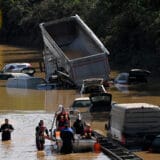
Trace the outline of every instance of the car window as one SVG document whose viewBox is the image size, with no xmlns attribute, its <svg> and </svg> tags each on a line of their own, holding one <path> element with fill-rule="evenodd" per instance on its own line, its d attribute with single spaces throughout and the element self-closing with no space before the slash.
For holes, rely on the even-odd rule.
<svg viewBox="0 0 160 160">
<path fill-rule="evenodd" d="M 160 137 L 156 138 L 155 138 L 153 142 L 153 145 L 157 145 L 155 146 L 159 145 L 160 147 Z"/>
<path fill-rule="evenodd" d="M 106 102 L 110 101 L 110 96 L 96 96 L 91 98 L 93 102 L 100 101 L 108 101 Z"/>
<path fill-rule="evenodd" d="M 75 101 L 73 105 L 74 108 L 81 107 L 89 107 L 91 105 L 91 101 L 89 100 L 82 100 L 80 101 Z"/>
<path fill-rule="evenodd" d="M 100 92 L 104 92 L 103 88 L 101 87 L 103 86 L 88 86 L 90 87 L 86 87 L 84 91 L 84 93 L 91 93 Z"/>
<path fill-rule="evenodd" d="M 24 68 L 28 66 L 26 65 L 18 65 L 15 67 L 20 68 Z"/>
<path fill-rule="evenodd" d="M 119 78 L 119 80 L 126 80 L 127 78 L 127 76 L 125 75 L 121 75 Z"/>
</svg>

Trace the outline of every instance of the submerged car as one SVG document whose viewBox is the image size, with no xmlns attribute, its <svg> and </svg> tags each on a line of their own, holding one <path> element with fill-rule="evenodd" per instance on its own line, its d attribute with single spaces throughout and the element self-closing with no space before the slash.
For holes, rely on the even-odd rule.
<svg viewBox="0 0 160 160">
<path fill-rule="evenodd" d="M 83 80 L 83 83 L 81 87 L 80 94 L 84 94 L 97 93 L 106 93 L 105 87 L 103 85 L 103 79 L 101 78 L 89 78 L 91 79 L 87 79 Z"/>
<path fill-rule="evenodd" d="M 2 73 L 25 73 L 31 75 L 33 75 L 35 72 L 35 70 L 30 63 L 8 63 L 10 64 L 6 64 L 3 68 L 1 72 Z"/>
<path fill-rule="evenodd" d="M 96 93 L 92 94 L 88 97 L 83 97 L 75 98 L 75 100 L 74 100 L 72 105 L 71 106 L 71 107 L 73 110 L 85 108 L 88 110 L 86 111 L 93 112 L 104 112 L 108 111 L 107 112 L 111 110 L 111 107 L 112 95 L 108 93 Z"/>
<path fill-rule="evenodd" d="M 6 83 L 6 87 L 11 88 L 17 88 L 32 89 L 44 89 L 48 90 L 49 89 L 54 89 L 52 88 L 56 86 L 53 86 L 55 85 L 49 84 L 42 78 L 37 77 L 27 76 L 28 77 L 23 77 L 9 78 Z"/>
<path fill-rule="evenodd" d="M 143 83 L 147 83 L 149 75 L 151 74 L 150 71 L 142 69 L 132 69 L 128 72 L 125 72 L 121 73 L 114 79 L 114 83 L 123 84 L 132 84 Z"/>
<path fill-rule="evenodd" d="M 6 72 L 8 73 L 0 73 L 0 80 L 8 80 L 10 78 L 19 78 L 22 77 L 20 78 L 25 77 L 30 77 L 30 75 L 23 73 L 10 73 Z"/>
</svg>

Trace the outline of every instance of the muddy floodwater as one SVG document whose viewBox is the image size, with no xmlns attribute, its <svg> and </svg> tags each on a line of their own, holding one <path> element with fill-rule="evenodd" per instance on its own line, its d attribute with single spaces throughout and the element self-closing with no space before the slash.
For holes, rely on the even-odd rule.
<svg viewBox="0 0 160 160">
<path fill-rule="evenodd" d="M 8 118 L 14 127 L 14 130 L 12 134 L 12 141 L 2 142 L 0 140 L 0 159 L 7 160 L 26 160 L 24 159 L 33 160 L 75 160 L 106 160 L 111 159 L 102 153 L 94 153 L 90 152 L 86 153 L 76 153 L 65 155 L 57 154 L 53 149 L 53 142 L 46 140 L 45 146 L 45 150 L 40 152 L 36 150 L 35 141 L 35 128 L 38 123 L 40 119 L 43 119 L 48 130 L 51 126 L 55 111 L 56 111 L 59 104 L 63 104 L 67 108 L 71 105 L 75 97 L 80 97 L 79 91 L 73 90 L 41 90 L 23 89 L 19 89 L 9 88 L 5 87 L 5 81 L 0 80 L 0 125 L 3 123 L 5 118 Z M 120 103 L 141 102 L 152 103 L 150 104 L 160 105 L 160 91 L 159 78 L 152 77 L 151 82 L 150 81 L 146 84 L 134 86 L 128 86 L 122 85 L 116 86 L 112 85 L 108 90 L 112 95 L 113 101 Z M 12 62 L 17 59 L 23 61 L 28 60 L 29 58 L 33 59 L 34 55 L 37 57 L 41 57 L 41 53 L 38 51 L 4 45 L 0 45 L 0 61 L 1 69 L 5 63 Z M 96 130 L 105 135 L 106 133 L 104 126 L 106 122 L 107 118 L 107 114 L 96 114 L 92 115 L 88 113 L 83 115 L 83 118 L 87 121 L 91 123 L 92 128 Z M 160 160 L 160 154 L 153 154 L 146 152 L 134 152 L 145 160 Z M 31 61 L 32 65 L 36 67 L 36 76 L 44 77 L 44 73 L 41 73 L 39 67 L 39 63 L 35 61 Z M 112 71 L 111 76 L 115 76 L 119 71 Z"/>
</svg>

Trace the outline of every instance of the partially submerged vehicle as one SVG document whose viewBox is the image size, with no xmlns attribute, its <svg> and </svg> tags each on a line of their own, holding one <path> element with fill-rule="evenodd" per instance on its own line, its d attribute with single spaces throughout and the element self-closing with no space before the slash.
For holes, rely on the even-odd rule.
<svg viewBox="0 0 160 160">
<path fill-rule="evenodd" d="M 142 69 L 132 69 L 128 72 L 123 72 L 121 73 L 115 78 L 114 83 L 123 84 L 132 84 L 143 83 L 147 83 L 149 75 L 151 74 L 150 71 Z"/>
<path fill-rule="evenodd" d="M 153 139 L 156 135 L 160 134 L 160 107 L 158 106 L 146 103 L 127 103 L 121 104 L 115 103 L 112 107 L 108 127 L 108 136 L 109 136 L 125 146 L 129 147 L 136 146 L 140 146 L 145 148 L 149 147 Z"/>
<path fill-rule="evenodd" d="M 16 88 L 31 89 L 52 89 L 54 86 L 55 88 L 55 86 L 51 84 L 47 84 L 45 80 L 43 78 L 35 77 L 28 76 L 24 77 L 19 77 L 13 78 L 9 78 L 6 83 L 6 87 L 11 88 Z"/>
<path fill-rule="evenodd" d="M 23 73 L 11 73 L 7 72 L 5 73 L 0 73 L 0 80 L 8 80 L 10 78 L 19 78 L 26 77 L 30 77 L 30 75 Z"/>
<path fill-rule="evenodd" d="M 88 97 L 81 97 L 75 98 L 75 99 L 72 104 L 71 107 L 71 109 L 76 110 L 81 110 L 81 112 L 85 110 L 86 112 L 90 111 L 88 112 L 109 112 L 111 111 L 112 103 L 112 95 L 109 93 L 93 93 Z"/>
<path fill-rule="evenodd" d="M 80 94 L 84 94 L 99 93 L 106 93 L 105 87 L 103 85 L 103 78 L 91 78 L 87 79 L 84 79 L 80 90 Z"/>
<path fill-rule="evenodd" d="M 1 74 L 3 75 L 4 74 L 5 76 L 5 73 L 9 73 L 7 74 L 12 73 L 25 73 L 31 76 L 33 76 L 35 72 L 35 67 L 34 69 L 30 63 L 9 63 L 5 65 L 2 69 Z"/>
<path fill-rule="evenodd" d="M 45 66 L 46 80 L 48 81 L 49 77 L 53 75 L 57 69 L 63 67 L 65 71 L 69 74 L 70 79 L 79 87 L 82 83 L 83 79 L 93 78 L 94 77 L 96 78 L 101 77 L 105 80 L 109 80 L 110 68 L 108 60 L 109 52 L 98 38 L 82 19 L 77 15 L 72 16 L 56 20 L 43 23 L 40 24 L 40 28 L 42 32 L 42 35 L 44 43 L 44 47 L 43 54 Z"/>
</svg>

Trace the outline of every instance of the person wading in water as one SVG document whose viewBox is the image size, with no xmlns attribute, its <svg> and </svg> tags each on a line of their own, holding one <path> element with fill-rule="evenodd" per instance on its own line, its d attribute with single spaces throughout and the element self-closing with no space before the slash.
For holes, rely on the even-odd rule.
<svg viewBox="0 0 160 160">
<path fill-rule="evenodd" d="M 44 121 L 42 120 L 40 120 L 39 124 L 36 128 L 36 146 L 38 150 L 43 150 L 44 149 L 45 139 L 45 135 L 46 133 L 47 137 L 49 137 L 49 133 L 48 130 L 44 125 Z"/>
<path fill-rule="evenodd" d="M 9 125 L 9 120 L 7 119 L 5 119 L 5 123 L 1 125 L 0 131 L 2 132 L 2 141 L 12 140 L 11 139 L 11 133 L 14 129 L 12 125 L 10 123 Z"/>
</svg>

